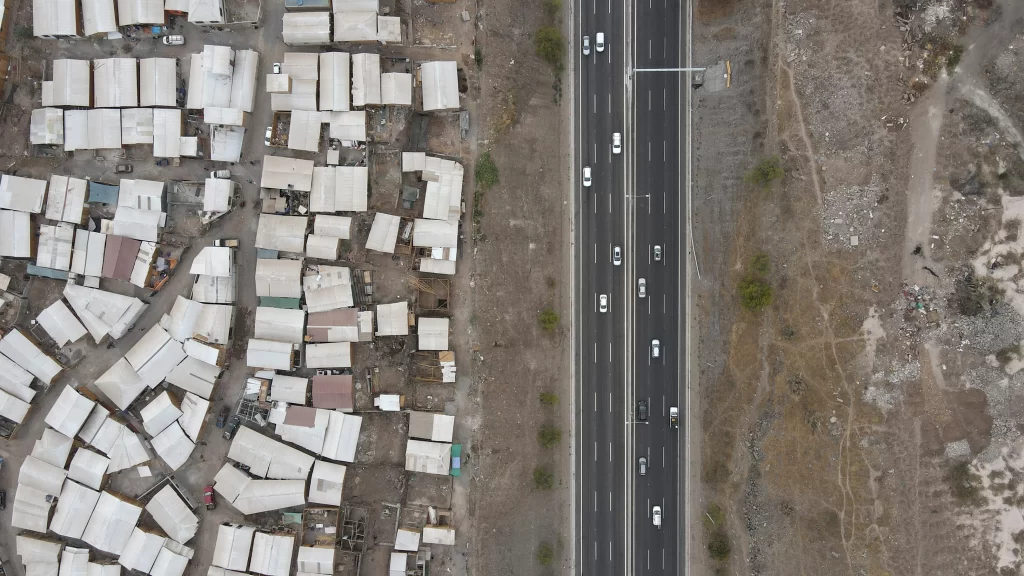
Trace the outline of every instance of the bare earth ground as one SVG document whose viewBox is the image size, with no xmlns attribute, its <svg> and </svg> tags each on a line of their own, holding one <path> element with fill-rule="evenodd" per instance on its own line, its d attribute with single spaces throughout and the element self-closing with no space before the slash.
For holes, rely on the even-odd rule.
<svg viewBox="0 0 1024 576">
<path fill-rule="evenodd" d="M 1024 517 L 1020 514 L 1022 321 L 1020 220 L 1022 216 L 1021 91 L 1024 86 L 1020 3 L 952 2 L 923 4 L 857 1 L 825 4 L 804 0 L 764 3 L 702 0 L 696 10 L 695 35 L 695 60 L 732 59 L 733 89 L 697 96 L 695 112 L 695 243 L 703 274 L 696 297 L 701 326 L 701 491 L 695 507 L 698 540 L 693 552 L 705 573 L 768 574 L 1019 574 Z M 757 313 L 741 309 L 735 286 L 751 272 L 751 259 L 761 252 L 769 256 L 772 305 Z M 756 162 L 770 155 L 779 155 L 786 176 L 764 190 L 740 179 Z M 706 545 L 725 540 L 731 549 L 726 560 L 711 559 Z M 722 175 L 722 154 L 736 162 Z"/>
</svg>

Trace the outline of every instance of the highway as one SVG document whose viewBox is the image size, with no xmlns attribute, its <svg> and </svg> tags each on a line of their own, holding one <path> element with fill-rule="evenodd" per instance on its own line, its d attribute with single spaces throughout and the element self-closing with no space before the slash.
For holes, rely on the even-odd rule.
<svg viewBox="0 0 1024 576">
<path fill-rule="evenodd" d="M 681 444 L 687 417 L 681 395 L 685 362 L 686 211 L 685 190 L 684 75 L 676 72 L 637 72 L 631 81 L 627 69 L 685 67 L 683 7 L 678 0 L 634 0 L 626 4 L 604 0 L 576 0 L 573 47 L 579 51 L 584 36 L 590 36 L 591 53 L 576 52 L 574 97 L 576 178 L 575 297 L 576 352 L 575 447 L 576 570 L 580 574 L 684 574 L 683 502 L 685 470 Z M 623 153 L 612 153 L 612 133 L 623 133 Z M 680 407 L 679 429 L 671 428 L 668 413 L 672 406 Z M 652 506 L 662 507 L 662 527 L 652 525 Z M 593 186 L 583 187 L 582 169 L 588 165 L 592 171 Z M 623 265 L 612 263 L 613 246 L 623 247 Z M 606 47 L 601 53 L 595 47 L 596 33 L 604 32 Z M 646 420 L 638 421 L 638 402 L 647 404 Z M 608 312 L 600 312 L 599 297 L 608 295 Z M 638 279 L 646 281 L 646 297 L 638 297 Z M 660 341 L 660 357 L 652 358 L 652 343 Z M 638 460 L 646 458 L 646 475 L 639 475 Z M 654 246 L 661 246 L 661 259 L 655 260 Z"/>
</svg>

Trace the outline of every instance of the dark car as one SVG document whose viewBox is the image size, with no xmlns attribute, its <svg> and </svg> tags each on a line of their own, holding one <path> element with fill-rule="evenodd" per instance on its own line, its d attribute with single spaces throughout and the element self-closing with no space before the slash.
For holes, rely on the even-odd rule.
<svg viewBox="0 0 1024 576">
<path fill-rule="evenodd" d="M 648 414 L 647 404 L 645 400 L 640 400 L 637 405 L 637 416 L 638 420 L 643 421 L 647 421 L 647 412 Z"/>
<path fill-rule="evenodd" d="M 228 440 L 232 440 L 240 425 L 240 417 L 236 416 L 231 419 L 226 428 L 223 434 L 224 438 Z"/>
<path fill-rule="evenodd" d="M 226 405 L 221 411 L 218 416 L 216 422 L 216 428 L 223 428 L 230 414 L 230 409 Z"/>
<path fill-rule="evenodd" d="M 133 166 L 130 164 L 117 164 L 115 168 L 115 173 L 131 173 L 133 170 Z"/>
<path fill-rule="evenodd" d="M 6 508 L 6 491 L 4 490 L 0 490 L 0 510 L 5 510 Z"/>
</svg>

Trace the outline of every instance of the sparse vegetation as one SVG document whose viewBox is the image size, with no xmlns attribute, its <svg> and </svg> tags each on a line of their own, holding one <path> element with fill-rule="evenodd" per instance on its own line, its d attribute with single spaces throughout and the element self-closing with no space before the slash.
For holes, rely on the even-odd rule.
<svg viewBox="0 0 1024 576">
<path fill-rule="evenodd" d="M 33 31 L 31 27 L 27 26 L 17 26 L 15 29 L 15 36 L 19 39 L 24 40 L 29 39 L 33 37 Z"/>
<path fill-rule="evenodd" d="M 946 61 L 947 73 L 952 74 L 957 67 L 962 57 L 964 49 L 963 45 L 959 44 L 954 44 L 946 57 Z"/>
<path fill-rule="evenodd" d="M 547 544 L 543 544 L 538 547 L 537 554 L 537 560 L 542 566 L 547 566 L 553 563 L 554 557 L 554 552 L 551 546 Z"/>
<path fill-rule="evenodd" d="M 545 0 L 544 7 L 549 19 L 556 23 L 560 21 L 562 6 L 561 0 Z"/>
<path fill-rule="evenodd" d="M 559 315 L 549 308 L 546 308 L 540 312 L 538 319 L 541 326 L 545 331 L 550 332 L 554 331 L 557 327 L 559 323 Z"/>
<path fill-rule="evenodd" d="M 482 69 L 484 59 L 482 50 L 479 46 L 474 48 L 474 59 L 476 63 L 478 70 Z"/>
<path fill-rule="evenodd" d="M 764 253 L 757 253 L 751 261 L 750 270 L 756 274 L 763 276 L 767 275 L 770 270 L 770 259 L 768 255 Z"/>
<path fill-rule="evenodd" d="M 772 301 L 773 291 L 771 286 L 765 281 L 759 278 L 751 277 L 747 277 L 740 283 L 739 288 L 741 303 L 744 308 L 756 312 L 770 305 Z"/>
<path fill-rule="evenodd" d="M 709 554 L 713 560 L 723 561 L 727 560 L 731 551 L 731 546 L 728 535 L 723 529 L 718 529 L 713 532 L 709 539 L 707 547 Z"/>
<path fill-rule="evenodd" d="M 704 525 L 707 530 L 711 531 L 722 528 L 725 523 L 725 514 L 721 507 L 716 503 L 712 502 L 707 506 L 703 520 Z"/>
<path fill-rule="evenodd" d="M 539 399 L 541 403 L 546 405 L 551 406 L 557 405 L 559 399 L 558 395 L 552 392 L 541 392 L 539 395 Z"/>
<path fill-rule="evenodd" d="M 556 75 L 561 73 L 564 64 L 563 63 L 565 52 L 565 42 L 560 30 L 552 26 L 546 26 L 537 30 L 535 38 L 535 47 L 537 56 L 549 64 L 553 69 Z"/>
<path fill-rule="evenodd" d="M 781 179 L 784 175 L 779 158 L 775 156 L 765 159 L 751 169 L 746 175 L 746 180 L 750 183 L 765 189 L 775 181 Z"/>
<path fill-rule="evenodd" d="M 538 433 L 538 442 L 545 448 L 551 448 L 560 443 L 562 435 L 560 428 L 550 424 L 542 426 Z"/>
<path fill-rule="evenodd" d="M 981 482 L 981 478 L 970 469 L 969 462 L 963 461 L 955 464 L 946 472 L 945 479 L 955 500 L 961 505 L 978 506 L 982 504 L 980 492 Z"/>
<path fill-rule="evenodd" d="M 495 122 L 494 128 L 497 133 L 502 133 L 512 126 L 517 118 L 516 98 L 514 93 L 507 94 L 506 103 L 502 108 L 500 114 Z"/>
<path fill-rule="evenodd" d="M 489 152 L 485 152 L 478 158 L 475 169 L 475 174 L 477 185 L 480 189 L 487 190 L 499 183 L 499 174 L 498 169 Z"/>
<path fill-rule="evenodd" d="M 554 474 L 545 468 L 541 467 L 537 467 L 534 471 L 534 484 L 536 489 L 541 490 L 550 490 L 554 485 Z"/>
</svg>

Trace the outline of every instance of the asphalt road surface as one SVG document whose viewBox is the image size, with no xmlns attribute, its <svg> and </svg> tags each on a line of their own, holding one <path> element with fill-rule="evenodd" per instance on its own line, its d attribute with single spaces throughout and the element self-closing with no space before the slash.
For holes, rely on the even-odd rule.
<svg viewBox="0 0 1024 576">
<path fill-rule="evenodd" d="M 590 40 L 590 55 L 578 54 L 575 91 L 577 180 L 576 215 L 577 340 L 576 445 L 577 570 L 581 574 L 683 574 L 683 463 L 680 431 L 685 429 L 685 415 L 681 399 L 685 335 L 684 314 L 685 265 L 684 128 L 682 122 L 685 75 L 675 72 L 637 72 L 633 81 L 630 109 L 626 111 L 627 57 L 636 69 L 684 67 L 683 7 L 678 0 L 636 0 L 628 5 L 607 0 L 575 0 L 576 47 L 586 35 Z M 612 134 L 623 134 L 623 154 L 613 154 Z M 660 528 L 652 524 L 652 508 L 660 505 L 664 519 Z M 680 407 L 679 429 L 670 426 L 669 408 Z M 590 166 L 593 185 L 583 187 L 582 169 Z M 615 246 L 622 247 L 622 265 L 612 262 Z M 639 421 L 638 402 L 646 403 L 646 420 Z M 604 32 L 605 48 L 597 51 L 597 33 Z M 659 340 L 660 355 L 652 358 L 652 340 Z M 600 296 L 608 296 L 608 312 L 601 312 Z M 639 458 L 646 458 L 646 474 L 639 476 Z M 645 297 L 638 297 L 639 278 L 645 281 Z M 661 246 L 661 260 L 655 260 L 654 246 Z"/>
</svg>

